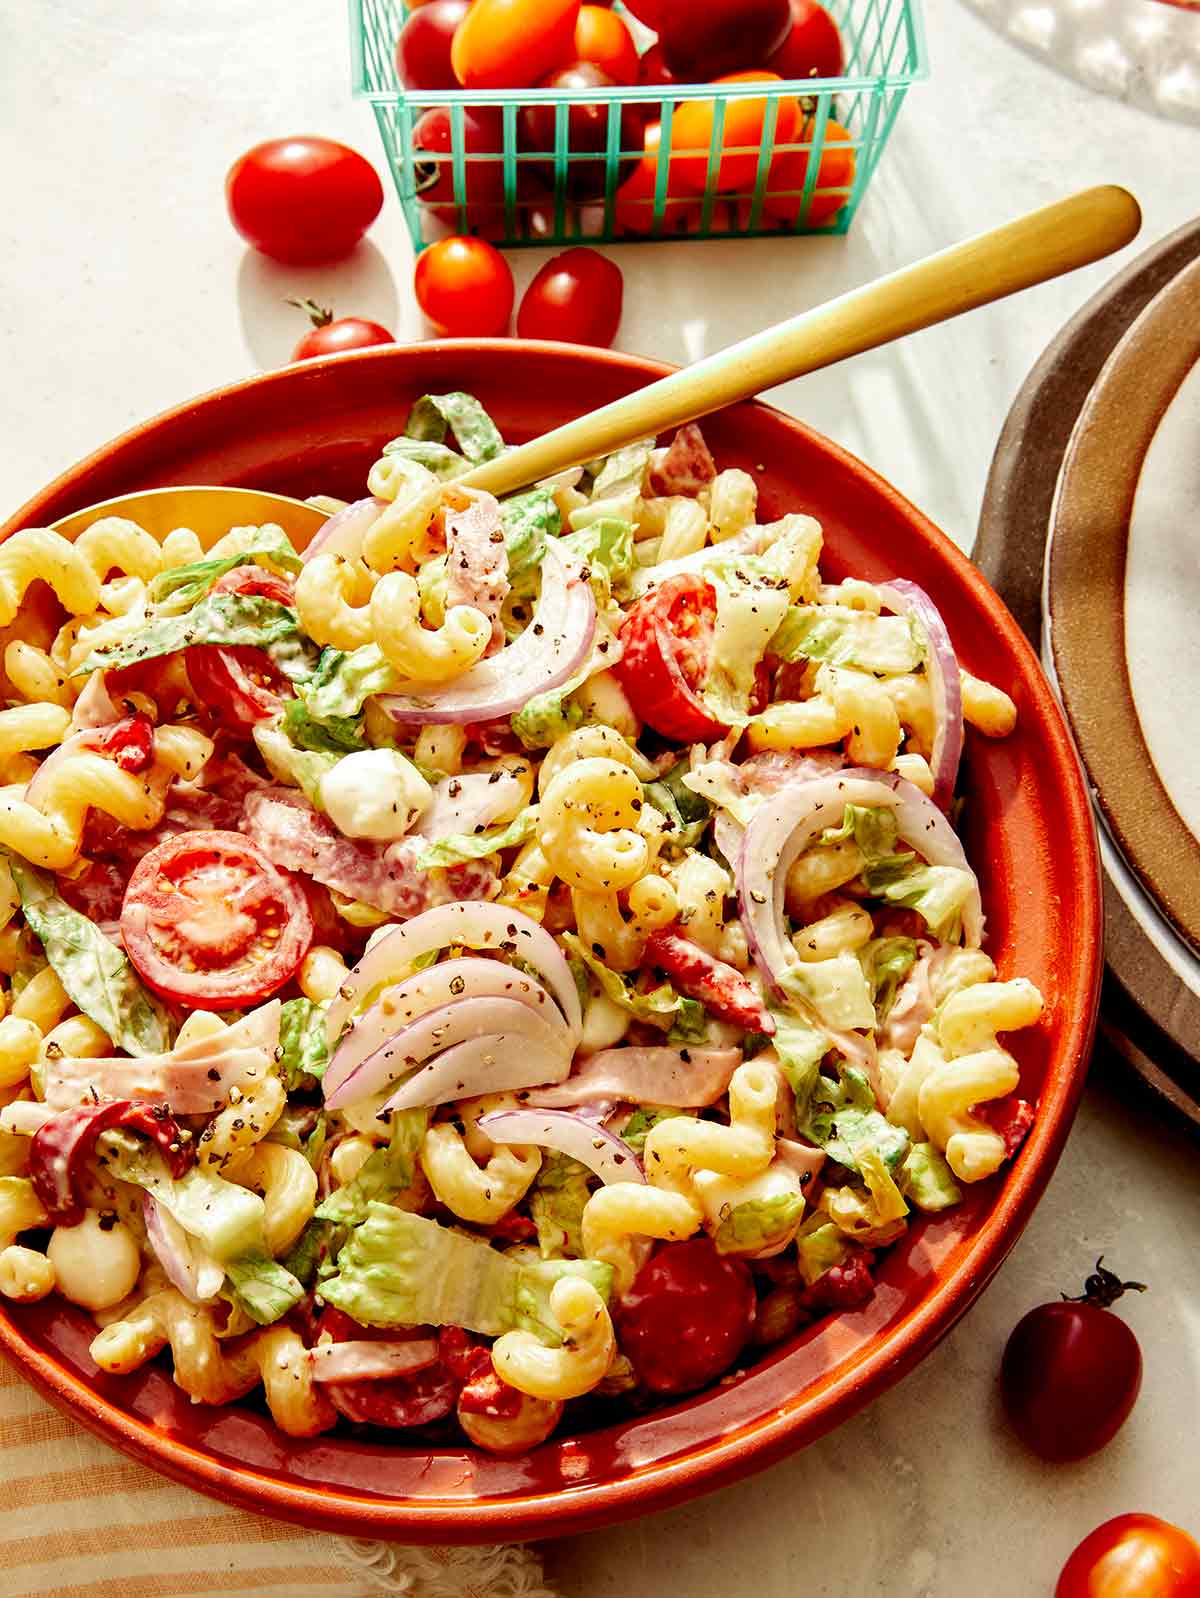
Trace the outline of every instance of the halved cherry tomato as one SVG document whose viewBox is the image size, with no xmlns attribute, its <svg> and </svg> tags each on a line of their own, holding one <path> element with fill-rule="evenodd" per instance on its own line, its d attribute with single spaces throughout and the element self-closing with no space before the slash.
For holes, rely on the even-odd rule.
<svg viewBox="0 0 1200 1598">
<path fill-rule="evenodd" d="M 313 325 L 298 342 L 292 354 L 292 360 L 297 361 L 340 353 L 354 349 L 394 343 L 394 336 L 379 323 L 356 317 L 334 318 L 331 310 L 320 306 L 311 300 L 291 300 L 290 303 L 305 311 Z"/>
<path fill-rule="evenodd" d="M 766 62 L 767 68 L 785 79 L 829 78 L 841 76 L 844 66 L 844 51 L 840 33 L 831 15 L 817 0 L 790 0 L 791 20 L 790 30 L 781 46 Z"/>
<path fill-rule="evenodd" d="M 436 1364 L 404 1377 L 323 1384 L 325 1393 L 339 1413 L 353 1422 L 389 1428 L 404 1428 L 431 1424 L 452 1413 L 461 1383 L 440 1358 Z M 429 1333 L 406 1328 L 366 1328 L 332 1306 L 325 1308 L 318 1323 L 318 1337 L 327 1334 L 336 1342 L 364 1339 L 372 1341 L 405 1342 Z"/>
<path fill-rule="evenodd" d="M 496 249 L 481 238 L 452 237 L 433 244 L 418 257 L 415 276 L 415 294 L 422 311 L 441 332 L 454 337 L 499 335 L 507 330 L 516 293 L 511 269 Z"/>
<path fill-rule="evenodd" d="M 620 1344 L 644 1386 L 657 1393 L 682 1394 L 706 1386 L 727 1371 L 745 1348 L 754 1320 L 756 1299 L 751 1273 L 743 1261 L 719 1254 L 707 1238 L 666 1245 L 658 1250 L 644 1267 L 618 1305 L 615 1318 Z"/>
<path fill-rule="evenodd" d="M 237 832 L 193 831 L 167 838 L 140 860 L 131 877 L 121 912 L 121 935 L 130 959 L 148 986 L 168 999 L 196 1008 L 230 1009 L 260 1002 L 293 977 L 312 941 L 313 924 L 301 882 L 277 869 L 253 843 Z"/>
<path fill-rule="evenodd" d="M 702 0 L 658 0 L 659 20 L 656 27 L 666 60 L 681 82 L 700 82 L 761 65 L 784 42 L 790 23 L 789 0 Z"/>
<path fill-rule="evenodd" d="M 1055 1590 L 1055 1598 L 1200 1598 L 1200 1546 L 1186 1531 L 1151 1514 L 1133 1513 L 1116 1516 L 1093 1531 L 1074 1550 L 1063 1569 Z"/>
<path fill-rule="evenodd" d="M 680 573 L 665 580 L 631 607 L 618 634 L 624 647 L 622 659 L 614 669 L 638 717 L 659 733 L 680 742 L 715 741 L 723 737 L 728 729 L 715 719 L 699 694 L 709 673 L 716 617 L 716 594 L 710 583 L 691 573 Z"/>
<path fill-rule="evenodd" d="M 186 652 L 188 678 L 200 704 L 204 705 L 215 717 L 237 731 L 245 731 L 279 713 L 286 698 L 293 697 L 291 685 L 263 649 L 251 646 L 195 645 Z M 226 592 L 266 598 L 287 606 L 294 603 L 292 585 L 284 578 L 253 564 L 246 564 L 229 571 L 213 584 L 212 593 Z"/>
<path fill-rule="evenodd" d="M 638 81 L 639 61 L 636 45 L 626 24 L 618 14 L 596 4 L 585 4 L 580 7 L 574 38 L 574 50 L 576 59 L 593 63 L 604 71 L 618 84 L 632 84 Z"/>
<path fill-rule="evenodd" d="M 292 583 L 285 577 L 267 570 L 253 562 L 247 562 L 225 573 L 213 583 L 211 593 L 233 593 L 269 599 L 283 605 L 294 606 L 294 592 Z"/>
<path fill-rule="evenodd" d="M 812 196 L 804 209 L 804 193 L 812 151 L 811 147 L 780 151 L 772 160 L 761 210 L 762 217 L 795 227 L 803 209 L 803 220 L 806 226 L 821 226 L 837 214 L 847 203 L 854 183 L 856 167 L 856 153 L 850 131 L 831 119 L 826 124 L 824 142 Z M 795 135 L 794 142 L 800 144 L 813 138 L 814 122 L 809 118 Z M 752 203 L 748 198 L 737 201 L 739 226 L 747 226 Z"/>
<path fill-rule="evenodd" d="M 614 215 L 617 226 L 626 232 L 647 236 L 655 231 L 655 204 L 658 184 L 661 126 L 656 122 L 647 127 L 644 137 L 644 154 L 631 175 L 616 193 L 614 204 Z M 669 167 L 667 191 L 659 230 L 663 235 L 697 231 L 702 218 L 702 206 L 691 191 L 684 192 L 676 162 L 672 160 Z"/>
<path fill-rule="evenodd" d="M 398 35 L 395 52 L 395 66 L 400 83 L 409 90 L 434 90 L 455 89 L 459 86 L 451 61 L 451 48 L 455 33 L 470 8 L 470 0 L 433 0 L 410 15 Z"/>
<path fill-rule="evenodd" d="M 571 59 L 580 0 L 476 0 L 455 34 L 452 47 L 452 65 L 463 87 L 485 89 L 528 86 L 538 82 Z"/>
<path fill-rule="evenodd" d="M 378 214 L 383 204 L 383 189 L 375 169 L 356 151 L 335 141 L 318 137 L 295 137 L 267 141 L 252 148 L 231 167 L 226 180 L 227 207 L 235 229 L 251 245 L 269 256 L 290 264 L 305 264 L 338 259 L 350 252 Z"/>
<path fill-rule="evenodd" d="M 542 267 L 525 292 L 518 314 L 517 331 L 521 338 L 557 340 L 601 347 L 611 346 L 616 336 L 622 312 L 623 280 L 619 266 L 592 248 L 578 247 L 556 256 Z"/>
<path fill-rule="evenodd" d="M 715 186 L 720 192 L 752 190 L 758 170 L 770 102 L 767 98 L 730 98 L 726 103 L 723 129 L 716 150 Z M 711 100 L 682 101 L 674 113 L 671 132 L 672 170 L 678 162 L 680 184 L 700 194 L 707 188 L 711 154 L 714 150 L 716 104 Z M 800 117 L 799 103 L 794 96 L 779 96 L 775 102 L 777 107 L 773 141 L 777 147 L 793 142 Z M 763 71 L 748 71 L 717 79 L 717 84 L 779 83 L 778 75 Z"/>
</svg>

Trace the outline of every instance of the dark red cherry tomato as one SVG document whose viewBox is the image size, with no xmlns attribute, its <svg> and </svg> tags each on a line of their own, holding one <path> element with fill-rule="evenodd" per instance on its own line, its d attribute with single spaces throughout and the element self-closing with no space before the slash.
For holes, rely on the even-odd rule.
<svg viewBox="0 0 1200 1598">
<path fill-rule="evenodd" d="M 455 194 L 451 113 L 447 107 L 433 107 L 420 118 L 413 131 L 416 194 L 440 222 L 456 231 L 498 237 L 505 225 L 504 140 L 502 115 L 494 106 L 464 107 L 462 142 L 465 161 L 462 195 Z M 494 153 L 495 160 L 478 159 Z M 457 202 L 460 197 L 464 203 L 461 210 Z"/>
<path fill-rule="evenodd" d="M 595 153 L 599 160 L 569 160 L 566 177 L 567 191 L 579 199 L 603 194 L 606 180 L 606 163 L 604 156 L 609 140 L 610 102 L 602 101 L 571 103 L 567 111 L 567 147 L 571 157 Z M 554 102 L 539 100 L 523 105 L 518 115 L 518 131 L 522 149 L 530 153 L 553 155 L 557 140 L 557 117 Z M 577 61 L 545 78 L 538 87 L 563 91 L 574 91 L 616 87 L 616 81 L 591 61 Z M 632 152 L 642 148 L 645 120 L 643 111 L 635 104 L 612 105 L 611 114 L 620 118 L 619 149 Z M 531 164 L 543 182 L 554 183 L 556 164 L 551 160 Z M 630 156 L 619 164 L 618 184 L 632 171 L 636 157 Z"/>
<path fill-rule="evenodd" d="M 433 0 L 411 14 L 401 30 L 396 43 L 395 62 L 398 79 L 405 88 L 413 90 L 432 90 L 455 89 L 459 87 L 451 62 L 451 46 L 455 32 L 470 8 L 470 0 Z"/>
<path fill-rule="evenodd" d="M 791 23 L 789 0 L 708 0 L 701 6 L 693 0 L 660 0 L 659 40 L 666 63 L 681 81 L 698 82 L 749 69 L 760 68 L 785 40 Z"/>
<path fill-rule="evenodd" d="M 578 247 L 558 255 L 542 267 L 526 291 L 518 313 L 517 330 L 521 338 L 558 340 L 607 348 L 614 342 L 621 318 L 623 295 L 623 277 L 616 264 L 592 248 Z"/>
<path fill-rule="evenodd" d="M 842 75 L 845 58 L 841 35 L 831 15 L 817 0 L 790 0 L 790 30 L 778 50 L 764 63 L 767 69 L 786 79 L 830 78 Z"/>
<path fill-rule="evenodd" d="M 671 85 L 679 81 L 664 60 L 661 46 L 656 43 L 640 56 L 637 83 L 645 85 Z"/>
<path fill-rule="evenodd" d="M 634 16 L 648 27 L 657 32 L 660 26 L 663 7 L 663 0 L 625 0 L 625 8 Z"/>
<path fill-rule="evenodd" d="M 619 633 L 625 651 L 615 670 L 638 717 L 662 735 L 685 743 L 717 741 L 725 735 L 727 728 L 715 719 L 700 695 L 710 670 L 716 615 L 716 593 L 709 582 L 692 573 L 680 573 L 665 580 L 631 607 Z"/>
<path fill-rule="evenodd" d="M 1145 1290 L 1142 1283 L 1123 1283 L 1099 1261 L 1080 1299 L 1040 1305 L 1018 1322 L 1006 1345 L 1001 1368 L 1001 1387 L 1006 1411 L 1015 1430 L 1028 1447 L 1043 1458 L 1054 1461 L 1078 1460 L 1103 1448 L 1124 1423 L 1139 1393 L 1143 1359 L 1135 1336 L 1126 1323 L 1108 1309 L 1126 1289 Z"/>
<path fill-rule="evenodd" d="M 348 254 L 377 216 L 383 204 L 383 188 L 373 167 L 358 152 L 333 140 L 308 136 L 270 140 L 254 147 L 233 164 L 226 178 L 226 199 L 230 218 L 239 234 L 256 249 L 288 264 L 307 264 L 338 259 Z"/>
<path fill-rule="evenodd" d="M 297 344 L 291 357 L 294 362 L 361 348 L 394 343 L 394 336 L 379 323 L 355 317 L 334 318 L 331 310 L 320 306 L 310 300 L 294 300 L 289 302 L 307 313 L 313 325 Z"/>
<path fill-rule="evenodd" d="M 616 1323 L 620 1345 L 644 1386 L 657 1393 L 674 1394 L 694 1391 L 711 1383 L 731 1367 L 746 1346 L 755 1316 L 755 1295 L 751 1273 L 743 1261 L 718 1254 L 712 1243 L 703 1238 L 662 1246 L 640 1272 L 616 1310 Z"/>
<path fill-rule="evenodd" d="M 1200 1598 L 1200 1545 L 1183 1529 L 1150 1514 L 1133 1513 L 1114 1517 L 1089 1534 L 1071 1554 L 1056 1585 L 1055 1598 Z"/>
</svg>

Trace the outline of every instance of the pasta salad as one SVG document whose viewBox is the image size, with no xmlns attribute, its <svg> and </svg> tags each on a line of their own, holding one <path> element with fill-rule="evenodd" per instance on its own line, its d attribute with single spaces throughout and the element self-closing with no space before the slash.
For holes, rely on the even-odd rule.
<svg viewBox="0 0 1200 1598">
<path fill-rule="evenodd" d="M 0 711 L 0 1293 L 19 1301 L 58 1293 L 96 1318 L 92 1357 L 105 1372 L 128 1373 L 167 1350 L 180 1388 L 208 1405 L 260 1394 L 281 1430 L 304 1437 L 349 1423 L 517 1455 L 567 1427 L 703 1388 L 816 1318 L 869 1300 L 876 1259 L 918 1213 L 943 1211 L 1012 1156 L 1034 1118 L 1002 1034 L 1037 1023 L 1043 1000 L 1027 979 L 1000 980 L 986 952 L 979 887 L 952 823 L 964 724 L 1003 737 L 1017 714 L 1006 693 L 961 671 L 939 611 L 912 582 L 823 581 L 821 526 L 804 513 L 760 523 L 754 478 L 717 467 L 694 424 L 659 449 L 651 439 L 499 502 L 459 480 L 506 446 L 472 397 L 426 397 L 371 470 L 364 500 L 314 502 L 329 518 L 304 552 L 276 526 L 234 527 L 210 549 L 185 527 L 159 541 L 131 522 L 107 517 L 74 541 L 31 528 L 0 545 L 5 710 Z"/>
</svg>

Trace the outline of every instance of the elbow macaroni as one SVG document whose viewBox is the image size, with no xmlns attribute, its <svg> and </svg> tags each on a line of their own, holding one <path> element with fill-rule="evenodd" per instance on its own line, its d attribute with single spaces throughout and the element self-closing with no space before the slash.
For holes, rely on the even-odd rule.
<svg viewBox="0 0 1200 1598">
<path fill-rule="evenodd" d="M 565 1337 L 562 1348 L 548 1348 L 528 1331 L 513 1331 L 501 1335 L 492 1347 L 492 1361 L 498 1375 L 510 1386 L 537 1399 L 562 1401 L 581 1396 L 601 1382 L 617 1350 L 610 1313 L 595 1288 L 585 1279 L 567 1275 L 555 1282 L 550 1294 L 550 1311 Z"/>
<path fill-rule="evenodd" d="M 462 605 L 450 608 L 441 627 L 429 630 L 421 623 L 419 591 L 415 582 L 406 572 L 393 572 L 379 580 L 370 599 L 370 619 L 376 643 L 388 662 L 407 680 L 418 683 L 443 683 L 460 675 L 480 660 L 492 639 L 492 623 L 474 606 Z"/>
<path fill-rule="evenodd" d="M 594 893 L 631 887 L 646 871 L 650 856 L 646 839 L 638 829 L 644 804 L 641 783 L 629 768 L 610 758 L 584 758 L 560 773 L 544 792 L 541 807 L 542 826 L 540 842 L 543 853 L 559 877 L 573 887 Z"/>
<path fill-rule="evenodd" d="M 369 591 L 366 603 L 354 603 L 360 583 L 358 574 L 344 557 L 331 553 L 323 553 L 315 556 L 302 567 L 295 584 L 295 602 L 300 627 L 318 644 L 349 652 L 369 644 L 374 640 Z"/>
<path fill-rule="evenodd" d="M 466 1146 L 462 1132 L 447 1122 L 429 1128 L 421 1144 L 420 1164 L 438 1200 L 460 1218 L 480 1225 L 496 1221 L 523 1197 L 536 1177 L 543 1161 L 540 1151 L 533 1147 L 497 1145 L 485 1167 L 479 1167 Z"/>
</svg>

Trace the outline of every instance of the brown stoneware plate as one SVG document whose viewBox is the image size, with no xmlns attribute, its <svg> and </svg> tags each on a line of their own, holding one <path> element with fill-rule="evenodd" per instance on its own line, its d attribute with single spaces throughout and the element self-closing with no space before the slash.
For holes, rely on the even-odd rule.
<svg viewBox="0 0 1200 1598">
<path fill-rule="evenodd" d="M 882 1260 L 875 1297 L 862 1308 L 813 1325 L 712 1390 L 662 1409 L 551 1440 L 524 1459 L 501 1460 L 455 1445 L 420 1443 L 379 1432 L 287 1439 L 249 1404 L 210 1409 L 189 1403 L 160 1363 L 126 1378 L 103 1375 L 88 1358 L 91 1325 L 81 1312 L 54 1299 L 0 1311 L 0 1345 L 50 1399 L 100 1436 L 179 1481 L 263 1513 L 342 1533 L 428 1542 L 496 1541 L 580 1532 L 661 1508 L 746 1475 L 831 1430 L 914 1366 L 969 1307 L 1021 1233 L 1059 1157 L 1082 1086 L 1095 1022 L 1102 957 L 1099 879 L 1091 808 L 1068 731 L 1032 648 L 975 568 L 928 520 L 858 461 L 790 417 L 749 403 L 704 424 L 718 463 L 755 472 L 764 520 L 805 508 L 825 524 L 828 573 L 910 577 L 927 589 L 942 612 L 968 669 L 1004 685 L 1020 707 L 1019 730 L 999 743 L 967 737 L 965 845 L 979 874 L 989 926 L 988 946 L 1003 975 L 1025 974 L 1042 987 L 1047 1005 L 1041 1025 L 1019 1039 L 1023 1094 L 1040 1101 L 1035 1129 L 1003 1176 L 980 1186 L 947 1218 L 923 1219 Z M 195 401 L 126 434 L 51 484 L 0 530 L 52 522 L 87 504 L 133 490 L 180 483 L 241 484 L 297 496 L 358 493 L 370 463 L 422 393 L 464 389 L 479 395 L 509 439 L 517 442 L 654 379 L 666 368 L 632 357 L 559 345 L 460 341 L 366 351 L 268 373 Z"/>
</svg>

